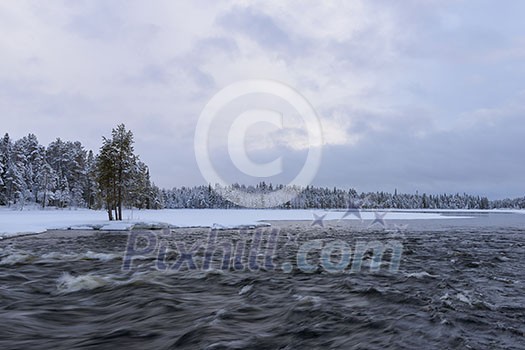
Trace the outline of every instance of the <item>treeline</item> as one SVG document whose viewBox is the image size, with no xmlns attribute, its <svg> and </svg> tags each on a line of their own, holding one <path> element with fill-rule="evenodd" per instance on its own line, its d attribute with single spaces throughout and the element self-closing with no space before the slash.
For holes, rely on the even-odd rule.
<svg viewBox="0 0 525 350">
<path fill-rule="evenodd" d="M 151 182 L 148 168 L 133 151 L 133 134 L 125 129 L 124 125 L 119 125 L 112 133 L 112 137 L 103 139 L 103 144 L 99 154 L 86 150 L 79 141 L 64 141 L 58 138 L 46 147 L 41 145 L 34 134 L 30 134 L 14 142 L 7 133 L 0 139 L 0 205 L 23 209 L 27 204 L 37 204 L 44 208 L 50 206 L 61 208 L 72 207 L 82 207 L 94 209 L 106 208 L 110 219 L 121 219 L 122 206 L 130 206 L 147 209 L 161 208 L 157 195 L 160 191 Z"/>
<path fill-rule="evenodd" d="M 392 193 L 384 192 L 358 192 L 351 188 L 347 190 L 336 188 L 329 188 L 309 186 L 305 188 L 294 188 L 299 194 L 288 202 L 283 204 L 278 208 L 291 209 L 308 209 L 312 208 L 331 209 L 343 209 L 348 208 L 349 204 L 369 209 L 464 209 L 525 208 L 525 197 L 521 198 L 490 201 L 487 197 L 465 194 L 443 194 L 435 195 L 423 193 L 409 194 Z M 160 192 L 162 207 L 167 208 L 238 208 L 238 206 L 221 197 L 216 193 L 231 190 L 236 190 L 253 194 L 260 194 L 269 193 L 273 191 L 283 189 L 282 185 L 276 186 L 262 182 L 255 186 L 248 186 L 236 184 L 216 192 L 213 186 L 201 186 L 174 188 L 170 190 L 164 189 Z"/>
<path fill-rule="evenodd" d="M 104 137 L 98 154 L 85 149 L 79 141 L 64 141 L 58 138 L 46 147 L 40 144 L 36 136 L 32 134 L 13 141 L 7 133 L 0 140 L 0 205 L 23 209 L 27 204 L 64 208 L 78 207 L 94 209 L 106 209 L 110 220 L 122 220 L 122 207 L 145 209 L 180 208 L 235 208 L 239 207 L 220 196 L 218 192 L 237 191 L 255 194 L 264 194 L 285 188 L 262 182 L 254 187 L 235 184 L 219 190 L 211 185 L 165 189 L 160 189 L 151 182 L 148 168 L 133 151 L 133 134 L 122 124 L 113 129 L 110 137 Z M 485 197 L 462 194 L 406 194 L 382 192 L 359 193 L 354 189 L 327 188 L 308 186 L 304 188 L 291 187 L 299 194 L 288 202 L 282 204 L 280 208 L 298 209 L 321 208 L 345 209 L 352 203 L 363 208 L 432 209 L 466 209 L 525 208 L 525 197 L 491 201 Z"/>
</svg>

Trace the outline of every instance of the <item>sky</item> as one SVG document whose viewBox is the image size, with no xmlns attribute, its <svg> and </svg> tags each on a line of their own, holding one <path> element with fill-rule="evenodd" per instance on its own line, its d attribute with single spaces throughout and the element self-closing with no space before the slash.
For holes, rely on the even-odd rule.
<svg viewBox="0 0 525 350">
<path fill-rule="evenodd" d="M 323 150 L 311 184 L 355 189 L 364 191 L 447 193 L 464 192 L 499 198 L 525 195 L 525 168 L 523 140 L 525 133 L 525 2 L 517 1 L 250 1 L 22 1 L 0 1 L 0 133 L 8 132 L 15 139 L 33 132 L 45 146 L 57 137 L 67 140 L 80 140 L 87 149 L 98 150 L 103 135 L 109 136 L 114 126 L 122 122 L 135 134 L 135 150 L 149 167 L 154 182 L 161 187 L 204 185 L 208 179 L 198 166 L 194 141 L 198 122 L 210 99 L 232 84 L 252 79 L 276 81 L 298 92 L 315 110 L 322 132 L 322 143 L 312 145 L 300 113 L 279 95 L 264 93 L 247 94 L 223 107 L 217 114 L 205 144 L 214 167 L 227 183 L 291 182 L 315 146 Z M 266 177 L 246 174 L 231 157 L 228 139 L 243 147 L 248 159 L 262 165 L 279 159 L 281 173 Z M 283 123 L 259 122 L 246 127 L 244 136 L 230 131 L 241 113 L 245 119 L 269 110 L 280 112 Z"/>
</svg>

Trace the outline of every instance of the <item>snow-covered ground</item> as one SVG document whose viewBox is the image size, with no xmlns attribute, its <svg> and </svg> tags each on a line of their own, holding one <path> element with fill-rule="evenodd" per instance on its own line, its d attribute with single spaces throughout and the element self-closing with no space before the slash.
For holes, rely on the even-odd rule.
<svg viewBox="0 0 525 350">
<path fill-rule="evenodd" d="M 111 222 L 106 219 L 107 215 L 105 211 L 100 211 L 81 209 L 16 210 L 5 208 L 0 208 L 0 237 L 4 237 L 30 233 L 39 233 L 51 229 L 84 229 L 117 230 L 127 230 L 137 225 L 146 227 L 161 224 L 167 224 L 177 227 L 212 227 L 227 228 L 262 225 L 266 221 L 295 221 L 314 220 L 314 214 L 320 216 L 325 215 L 322 220 L 341 220 L 346 211 L 259 209 L 176 209 L 154 210 L 125 210 L 123 214 L 124 220 L 119 222 Z M 386 213 L 384 220 L 414 220 L 464 218 L 467 211 L 461 209 L 461 215 L 449 215 L 455 211 L 450 210 L 433 212 L 412 210 L 408 211 L 380 210 L 379 213 Z M 372 220 L 376 218 L 374 211 L 361 211 L 362 220 Z M 351 213 L 343 220 L 359 220 L 355 214 Z M 441 215 L 440 212 L 448 212 L 446 216 Z M 511 211 L 523 213 L 525 211 Z"/>
<path fill-rule="evenodd" d="M 138 224 L 155 225 L 157 222 L 179 227 L 235 227 L 257 225 L 263 224 L 265 221 L 284 220 L 298 221 L 314 219 L 314 213 L 318 215 L 326 215 L 323 220 L 340 220 L 346 212 L 342 211 L 306 210 L 250 209 L 182 209 L 148 210 L 125 210 L 123 214 L 124 220 L 120 222 L 109 222 L 105 211 L 100 211 L 80 209 L 15 210 L 7 208 L 0 208 L 0 238 L 15 235 L 44 232 L 49 229 L 90 229 L 95 228 L 103 230 L 122 230 L 129 229 Z M 442 216 L 439 212 L 403 211 L 385 211 L 379 212 L 386 212 L 385 220 L 394 220 L 445 219 L 465 217 L 465 210 L 461 211 L 461 216 Z M 361 211 L 362 220 L 375 220 L 375 213 L 371 211 Z M 357 216 L 351 213 L 344 220 L 358 220 Z"/>
</svg>

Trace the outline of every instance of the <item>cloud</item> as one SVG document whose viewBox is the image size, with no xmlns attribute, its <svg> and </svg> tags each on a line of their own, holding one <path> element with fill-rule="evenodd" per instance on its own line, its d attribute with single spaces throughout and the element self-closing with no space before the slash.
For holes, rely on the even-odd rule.
<svg viewBox="0 0 525 350">
<path fill-rule="evenodd" d="M 323 166 L 315 182 L 320 185 L 354 186 L 368 190 L 397 187 L 408 191 L 472 191 L 497 196 L 522 194 L 519 137 L 525 76 L 524 45 L 525 32 L 520 15 L 525 5 L 518 2 L 513 3 L 438 1 L 373 2 L 365 1 L 282 2 L 245 0 L 216 2 L 201 0 L 193 2 L 155 1 L 155 5 L 139 1 L 60 1 L 48 4 L 24 0 L 0 3 L 0 128 L 17 138 L 34 131 L 45 144 L 57 137 L 81 140 L 89 149 L 98 149 L 101 135 L 108 135 L 112 127 L 123 121 L 136 134 L 136 150 L 150 166 L 155 180 L 162 186 L 191 185 L 203 182 L 193 154 L 193 136 L 198 116 L 209 99 L 224 86 L 241 79 L 261 78 L 279 80 L 297 89 L 317 110 L 325 136 Z M 264 141 L 251 145 L 254 158 L 268 160 L 282 152 L 290 165 L 287 171 L 297 170 L 305 158 L 305 134 L 298 125 L 284 130 L 266 130 Z M 236 178 L 227 154 L 217 154 L 216 162 L 227 177 Z M 293 176 L 284 175 L 279 179 L 286 180 Z"/>
<path fill-rule="evenodd" d="M 260 46 L 266 49 L 272 50 L 281 49 L 279 50 L 288 49 L 292 43 L 287 33 L 276 24 L 272 17 L 263 13 L 255 11 L 253 7 L 240 7 L 235 9 L 216 20 L 220 25 L 228 30 L 245 35 L 256 42 Z"/>
</svg>

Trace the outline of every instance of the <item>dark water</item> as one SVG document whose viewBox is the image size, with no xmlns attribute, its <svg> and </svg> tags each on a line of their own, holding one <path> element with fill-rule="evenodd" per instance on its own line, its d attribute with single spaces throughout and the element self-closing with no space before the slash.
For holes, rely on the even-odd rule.
<svg viewBox="0 0 525 350">
<path fill-rule="evenodd" d="M 224 271 L 217 262 L 211 271 L 188 270 L 187 266 L 180 271 L 157 271 L 153 253 L 134 260 L 131 271 L 122 271 L 122 260 L 128 237 L 127 232 L 50 232 L 46 234 L 0 241 L 0 349 L 7 349 L 176 349 L 325 349 L 383 349 L 387 348 L 438 349 L 525 349 L 525 215 L 494 214 L 461 220 L 409 221 L 408 227 L 392 226 L 385 230 L 352 222 L 326 222 L 324 228 L 296 222 L 273 224 L 281 229 L 275 259 L 276 266 L 285 261 L 293 262 L 300 244 L 318 238 L 326 242 L 342 240 L 352 247 L 359 240 L 400 241 L 404 245 L 399 271 L 392 272 L 382 267 L 376 272 L 369 272 L 369 260 L 365 255 L 363 271 L 332 274 L 321 268 L 312 273 L 305 273 L 296 267 L 288 274 L 281 270 L 239 271 L 232 268 Z M 207 229 L 177 229 L 172 234 L 173 239 L 183 241 L 188 246 L 207 235 Z M 252 232 L 231 231 L 219 232 L 219 239 L 238 241 Z M 320 257 L 314 253 L 309 258 L 313 264 Z M 165 261 L 175 261 L 177 255 L 173 253 Z M 202 251 L 198 251 L 197 264 L 202 262 Z"/>
</svg>

